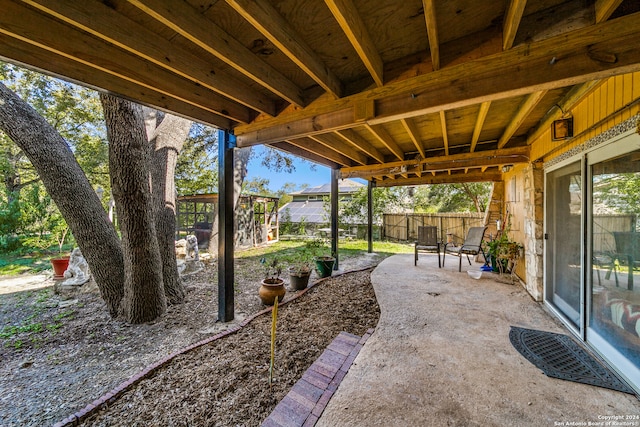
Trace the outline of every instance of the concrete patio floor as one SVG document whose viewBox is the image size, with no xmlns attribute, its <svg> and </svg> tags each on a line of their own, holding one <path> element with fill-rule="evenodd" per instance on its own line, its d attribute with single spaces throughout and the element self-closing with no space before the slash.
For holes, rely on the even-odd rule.
<svg viewBox="0 0 640 427">
<path fill-rule="evenodd" d="M 413 255 L 402 254 L 385 259 L 373 272 L 371 278 L 381 310 L 380 321 L 318 421 L 317 426 L 471 426 L 475 425 L 518 426 L 605 425 L 610 416 L 626 417 L 640 415 L 640 401 L 634 396 L 597 387 L 547 377 L 541 371 L 519 354 L 509 341 L 510 325 L 569 334 L 559 321 L 553 318 L 540 303 L 535 302 L 520 285 L 496 281 L 494 273 L 486 273 L 478 280 L 470 278 L 465 271 L 480 268 L 480 264 L 469 265 L 463 259 L 463 271 L 459 274 L 457 258 L 447 258 L 446 268 L 438 269 L 436 255 L 422 255 L 414 268 Z M 613 425 L 640 425 L 640 420 L 617 418 L 616 422 L 632 422 L 636 424 L 608 424 Z"/>
</svg>

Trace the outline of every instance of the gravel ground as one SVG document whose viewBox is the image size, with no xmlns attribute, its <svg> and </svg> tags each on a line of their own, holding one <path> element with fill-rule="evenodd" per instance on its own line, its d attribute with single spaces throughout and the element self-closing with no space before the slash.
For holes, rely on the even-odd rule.
<svg viewBox="0 0 640 427">
<path fill-rule="evenodd" d="M 50 425 L 67 417 L 149 365 L 169 354 L 216 333 L 265 308 L 256 297 L 260 272 L 253 271 L 243 259 L 236 259 L 236 319 L 229 324 L 217 323 L 217 277 L 215 264 L 207 265 L 203 271 L 184 278 L 187 297 L 185 304 L 169 307 L 167 314 L 156 321 L 140 325 L 131 325 L 111 319 L 95 288 L 78 295 L 75 303 L 68 306 L 49 288 L 0 295 L 0 399 L 0 426 L 31 426 Z M 260 317 L 238 333 L 181 356 L 127 393 L 106 411 L 97 415 L 86 425 L 259 425 L 307 368 L 341 330 L 360 335 L 377 323 L 379 311 L 369 279 L 369 270 L 335 277 L 320 284 L 298 300 L 281 308 L 278 326 L 276 380 L 271 391 L 267 384 L 270 316 Z M 375 265 L 382 258 L 376 255 L 365 254 L 341 262 L 341 270 L 357 269 Z"/>
</svg>

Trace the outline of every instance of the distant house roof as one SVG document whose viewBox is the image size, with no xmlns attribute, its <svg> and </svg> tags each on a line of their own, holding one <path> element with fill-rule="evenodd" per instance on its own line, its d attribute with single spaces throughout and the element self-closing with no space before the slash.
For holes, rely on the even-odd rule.
<svg viewBox="0 0 640 427">
<path fill-rule="evenodd" d="M 331 191 L 331 184 L 327 183 L 319 186 L 306 188 L 300 191 L 290 193 L 291 196 L 298 195 L 320 195 L 324 194 L 329 195 Z M 358 182 L 350 179 L 343 179 L 338 181 L 338 194 L 347 193 L 353 193 L 364 186 L 364 184 Z"/>
<path fill-rule="evenodd" d="M 314 223 L 318 224 L 327 223 L 329 219 L 322 200 L 293 201 L 283 206 L 279 211 L 281 221 L 285 220 L 295 223 L 305 222 L 306 223 Z"/>
<path fill-rule="evenodd" d="M 324 184 L 319 186 L 307 188 L 303 190 L 291 193 L 289 194 L 294 197 L 293 201 L 286 204 L 279 209 L 281 221 L 290 221 L 294 223 L 299 223 L 303 221 L 307 223 L 323 224 L 328 223 L 330 219 L 322 198 L 318 199 L 306 200 L 305 196 L 319 196 L 330 195 L 331 191 L 331 184 Z M 365 185 L 349 179 L 338 180 L 338 194 L 343 195 L 354 193 Z"/>
</svg>

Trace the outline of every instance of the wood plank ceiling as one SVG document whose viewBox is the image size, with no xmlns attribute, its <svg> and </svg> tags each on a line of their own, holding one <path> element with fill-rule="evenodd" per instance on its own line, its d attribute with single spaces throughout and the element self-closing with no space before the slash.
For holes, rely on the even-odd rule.
<svg viewBox="0 0 640 427">
<path fill-rule="evenodd" d="M 638 0 L 515 0 L 493 1 L 463 0 L 103 0 L 0 0 L 0 57 L 235 132 L 239 148 L 263 143 L 342 171 L 341 176 L 375 180 L 378 186 L 501 180 L 501 166 L 529 162 L 529 145 L 534 138 L 607 76 L 640 70 L 640 8 Z"/>
</svg>

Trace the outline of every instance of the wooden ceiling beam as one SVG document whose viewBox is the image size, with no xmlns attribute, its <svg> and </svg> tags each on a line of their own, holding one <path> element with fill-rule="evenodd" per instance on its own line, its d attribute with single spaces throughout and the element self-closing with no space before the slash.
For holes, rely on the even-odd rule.
<svg viewBox="0 0 640 427">
<path fill-rule="evenodd" d="M 397 176 L 408 176 L 409 173 L 418 175 L 421 174 L 420 166 L 415 164 L 408 166 L 399 166 L 383 169 L 379 167 L 384 165 L 376 165 L 375 170 L 367 171 L 368 170 L 354 171 L 352 167 L 342 168 L 340 171 L 340 176 L 342 179 L 351 178 L 359 178 L 367 180 L 374 178 L 383 174 L 386 176 L 394 178 Z"/>
<path fill-rule="evenodd" d="M 186 2 L 177 2 L 173 0 L 126 0 L 131 4 L 184 37 L 202 49 L 215 56 L 252 80 L 293 104 L 299 106 L 304 106 L 306 103 L 301 89 L 275 69 L 259 58 L 216 24 L 202 15 L 194 8 Z"/>
<path fill-rule="evenodd" d="M 148 106 L 223 129 L 231 129 L 231 120 L 190 104 L 151 89 L 123 79 L 114 79 L 111 73 L 82 62 L 75 62 L 52 51 L 6 35 L 0 29 L 0 57 L 4 56 L 12 59 L 7 61 L 59 78 L 98 90 L 107 91 Z M 39 64 L 47 64 L 48 70 L 39 69 Z"/>
<path fill-rule="evenodd" d="M 439 113 L 440 120 L 441 126 L 441 130 L 443 138 L 443 146 L 445 151 L 445 155 L 449 155 L 449 143 L 448 139 L 447 128 L 445 112 L 446 111 L 442 110 Z"/>
<path fill-rule="evenodd" d="M 239 103 L 268 115 L 275 116 L 276 112 L 275 102 L 238 80 L 219 70 L 214 70 L 210 63 L 199 57 L 181 49 L 169 41 L 158 36 L 143 26 L 121 15 L 111 8 L 99 2 L 91 3 L 72 0 L 61 0 L 53 2 L 42 0 L 22 0 L 26 3 L 41 11 L 110 43 L 118 47 L 203 86 Z M 95 15 L 99 15 L 101 19 L 95 19 Z"/>
<path fill-rule="evenodd" d="M 342 96 L 342 83 L 324 63 L 320 58 L 303 40 L 284 17 L 266 0 L 226 0 L 226 3 L 230 6 L 267 38 L 292 61 L 329 93 L 338 98 Z"/>
<path fill-rule="evenodd" d="M 367 140 L 352 129 L 345 129 L 347 130 L 338 131 L 335 133 L 353 146 L 353 147 L 361 150 L 374 159 L 380 163 L 384 163 L 384 158 L 383 154 L 368 142 Z"/>
<path fill-rule="evenodd" d="M 313 162 L 326 166 L 332 169 L 338 169 L 340 166 L 340 164 L 332 161 L 323 156 L 320 156 L 316 154 L 301 148 L 288 142 L 281 142 L 279 143 L 269 144 L 269 146 L 284 151 L 293 155 L 301 157 Z"/>
<path fill-rule="evenodd" d="M 422 0 L 423 7 L 430 51 L 433 71 L 440 70 L 440 62 L 439 43 L 434 0 Z"/>
<path fill-rule="evenodd" d="M 520 126 L 546 94 L 548 91 L 539 91 L 528 95 L 519 106 L 514 115 L 506 127 L 498 142 L 498 148 L 503 148 L 509 141 L 517 131 Z"/>
<path fill-rule="evenodd" d="M 419 134 L 419 130 L 416 125 L 412 119 L 402 119 L 401 122 L 405 130 L 408 134 L 414 145 L 420 154 L 422 158 L 426 158 L 426 154 L 423 146 L 422 145 L 421 139 Z"/>
<path fill-rule="evenodd" d="M 507 148 L 499 150 L 490 150 L 472 153 L 465 153 L 447 156 L 433 157 L 427 159 L 391 162 L 378 165 L 354 166 L 341 169 L 342 176 L 346 178 L 353 177 L 368 179 L 374 176 L 406 172 L 416 173 L 421 172 L 438 172 L 483 167 L 494 167 L 506 164 L 512 165 L 529 162 L 530 147 L 525 146 L 521 147 Z"/>
<path fill-rule="evenodd" d="M 541 120 L 534 130 L 529 135 L 527 139 L 527 144 L 530 145 L 543 133 L 548 130 L 554 120 L 556 120 L 564 116 L 566 112 L 570 111 L 574 106 L 596 87 L 602 84 L 603 80 L 595 80 L 574 86 L 557 105 L 560 108 L 549 111 Z M 595 7 L 595 11 L 596 23 L 604 22 L 608 19 L 622 2 L 622 0 L 596 0 Z"/>
<path fill-rule="evenodd" d="M 351 0 L 324 0 L 327 5 L 367 69 L 375 81 L 376 85 L 380 87 L 384 85 L 383 74 L 383 62 L 360 15 L 356 7 Z"/>
<path fill-rule="evenodd" d="M 259 130 L 275 125 L 278 129 L 271 133 L 274 140 L 286 138 L 290 127 L 300 120 L 312 117 L 316 120 L 322 120 L 327 111 L 339 108 L 350 108 L 353 116 L 353 103 L 360 99 L 374 99 L 376 103 L 376 117 L 367 121 L 368 126 L 475 104 L 573 85 L 595 79 L 640 70 L 640 50 L 633 47 L 640 45 L 640 34 L 634 28 L 640 28 L 640 14 L 632 14 L 617 19 L 583 28 L 538 42 L 512 48 L 506 51 L 408 79 L 387 84 L 382 88 L 376 88 L 339 100 L 330 102 L 286 116 L 261 121 L 255 124 L 237 126 L 236 131 L 239 147 L 262 142 L 257 138 Z M 352 119 L 351 126 L 345 115 L 342 121 L 335 123 L 326 122 L 323 131 L 348 128 L 357 125 Z M 602 53 L 617 58 L 615 62 L 601 61 Z"/>
<path fill-rule="evenodd" d="M 503 26 L 503 50 L 510 49 L 513 45 L 521 19 L 523 15 L 527 1 L 525 0 L 511 0 L 506 13 Z"/>
<path fill-rule="evenodd" d="M 283 123 L 277 126 L 273 126 L 258 130 L 251 133 L 250 138 L 239 138 L 237 134 L 238 147 L 242 147 L 291 139 L 301 138 L 329 132 L 351 128 L 355 126 L 353 118 L 353 109 L 348 108 L 331 112 L 321 115 L 308 117 L 288 124 Z"/>
<path fill-rule="evenodd" d="M 408 178 L 399 178 L 388 180 L 376 181 L 376 187 L 389 187 L 415 185 L 441 184 L 450 183 L 483 182 L 495 182 L 503 180 L 502 173 L 498 172 L 474 172 L 466 174 L 462 173 L 452 174 L 437 174 L 436 176 L 428 175 L 423 175 L 422 177 Z"/>
<path fill-rule="evenodd" d="M 354 148 L 340 137 L 333 133 L 322 134 L 311 136 L 309 137 L 328 148 L 333 150 L 351 159 L 361 165 L 366 165 L 368 162 L 368 157 L 364 154 Z"/>
<path fill-rule="evenodd" d="M 622 2 L 624 0 L 596 0 L 595 5 L 595 9 L 596 23 L 604 22 L 611 16 Z"/>
<path fill-rule="evenodd" d="M 476 147 L 479 140 L 480 134 L 484 125 L 485 120 L 491 104 L 491 101 L 486 101 L 481 104 L 474 128 L 470 148 L 470 152 L 474 152 Z"/>
<path fill-rule="evenodd" d="M 404 152 L 395 141 L 382 125 L 373 126 L 365 125 L 366 128 L 394 155 L 400 160 L 404 160 Z"/>
<path fill-rule="evenodd" d="M 345 156 L 323 145 L 316 141 L 309 138 L 296 138 L 298 139 L 287 140 L 286 142 L 300 148 L 301 149 L 327 159 L 335 163 L 345 167 L 349 167 L 353 165 L 352 160 Z"/>
<path fill-rule="evenodd" d="M 62 58 L 91 67 L 111 75 L 111 79 L 122 79 L 130 84 L 150 90 L 192 105 L 205 111 L 239 122 L 247 122 L 253 119 L 254 114 L 247 108 L 191 81 L 182 78 L 164 69 L 153 66 L 147 61 L 128 52 L 124 51 L 101 39 L 96 38 L 21 4 L 10 2 L 4 2 L 0 16 L 0 32 L 6 35 L 46 50 L 58 55 L 58 61 Z M 67 40 L 82 40 L 82 43 L 72 44 Z M 3 46 L 0 46 L 0 55 L 3 55 Z M 57 64 L 46 64 L 52 68 Z M 112 64 L 118 64 L 117 70 Z M 101 86 L 104 90 L 109 88 Z M 29 35 L 28 39 L 23 35 Z"/>
</svg>

